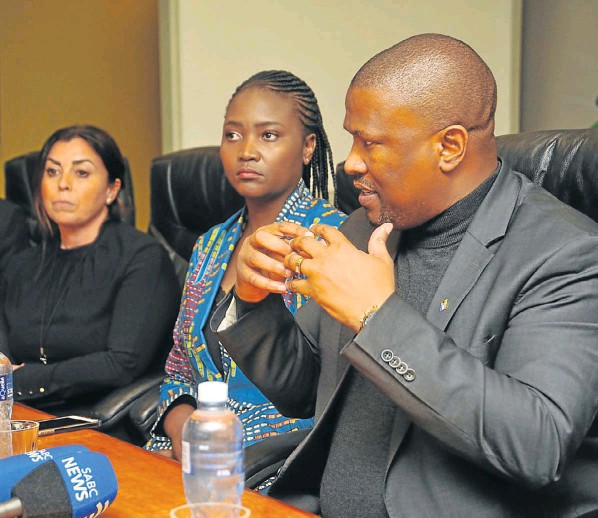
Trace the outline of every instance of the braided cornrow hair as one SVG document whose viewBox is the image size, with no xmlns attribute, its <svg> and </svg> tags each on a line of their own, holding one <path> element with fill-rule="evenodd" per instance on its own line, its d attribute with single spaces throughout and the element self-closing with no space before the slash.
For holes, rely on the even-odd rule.
<svg viewBox="0 0 598 518">
<path fill-rule="evenodd" d="M 296 103 L 301 121 L 306 131 L 306 135 L 312 133 L 316 134 L 316 144 L 311 161 L 303 167 L 303 179 L 314 196 L 329 199 L 328 184 L 328 175 L 332 178 L 334 189 L 336 194 L 336 181 L 332 151 L 325 131 L 319 106 L 313 91 L 305 82 L 290 72 L 282 70 L 270 70 L 260 72 L 252 76 L 239 85 L 233 94 L 229 103 L 239 93 L 251 87 L 259 87 L 286 94 L 292 97 Z M 335 195 L 334 205 L 337 204 Z"/>
</svg>

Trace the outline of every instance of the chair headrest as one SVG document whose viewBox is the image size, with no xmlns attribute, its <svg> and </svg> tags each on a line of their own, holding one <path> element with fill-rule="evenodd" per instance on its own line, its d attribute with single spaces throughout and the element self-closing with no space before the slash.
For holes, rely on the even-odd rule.
<svg viewBox="0 0 598 518">
<path fill-rule="evenodd" d="M 226 179 L 220 158 L 218 146 L 206 146 L 178 151 L 155 158 L 151 165 L 151 211 L 150 232 L 185 260 L 189 260 L 193 246 L 199 235 L 215 225 L 224 221 L 243 206 L 244 200 L 232 187 Z"/>
<path fill-rule="evenodd" d="M 542 186 L 562 201 L 598 221 L 598 129 L 551 130 L 499 136 L 497 140 L 498 154 L 515 170 L 521 172 L 536 183 Z"/>
<path fill-rule="evenodd" d="M 498 155 L 502 158 L 515 170 L 521 172 L 536 183 L 542 186 L 562 201 L 598 221 L 598 129 L 551 130 L 499 136 L 497 140 Z M 353 185 L 352 179 L 344 170 L 344 161 L 336 167 L 337 183 L 337 199 L 341 210 L 348 214 L 360 206 L 358 200 L 358 192 Z"/>
<path fill-rule="evenodd" d="M 5 162 L 5 184 L 6 198 L 22 207 L 26 212 L 34 241 L 39 233 L 33 198 L 33 177 L 39 161 L 39 151 L 34 151 L 13 158 Z M 122 220 L 134 226 L 135 222 L 135 212 L 133 184 L 128 160 L 124 158 L 125 171 L 124 176 L 124 185 L 119 194 Z"/>
</svg>

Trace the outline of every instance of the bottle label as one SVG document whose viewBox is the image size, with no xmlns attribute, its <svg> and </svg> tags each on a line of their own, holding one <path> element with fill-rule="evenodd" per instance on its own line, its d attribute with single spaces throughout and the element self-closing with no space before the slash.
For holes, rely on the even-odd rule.
<svg viewBox="0 0 598 518">
<path fill-rule="evenodd" d="M 187 474 L 191 474 L 190 455 L 190 443 L 183 440 L 182 445 L 182 471 Z"/>
<path fill-rule="evenodd" d="M 13 398 L 12 377 L 9 373 L 8 375 L 0 375 L 0 401 L 5 401 Z"/>
</svg>

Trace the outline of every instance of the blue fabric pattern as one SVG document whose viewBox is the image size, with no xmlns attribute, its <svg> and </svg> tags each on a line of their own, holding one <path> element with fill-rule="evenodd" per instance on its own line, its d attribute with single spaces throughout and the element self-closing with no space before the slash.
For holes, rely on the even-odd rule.
<svg viewBox="0 0 598 518">
<path fill-rule="evenodd" d="M 166 377 L 160 388 L 160 400 L 158 406 L 158 419 L 151 432 L 151 438 L 145 446 L 148 450 L 170 449 L 172 445 L 169 438 L 162 434 L 161 420 L 168 407 L 176 400 L 186 394 L 196 399 L 197 384 L 204 381 L 222 380 L 227 382 L 229 389 L 228 405 L 241 419 L 244 429 L 244 442 L 247 446 L 271 436 L 313 426 L 313 419 L 294 419 L 282 416 L 258 389 L 245 376 L 221 345 L 223 376 L 218 370 L 208 350 L 202 330 L 208 318 L 229 260 L 246 224 L 246 208 L 243 208 L 222 224 L 216 226 L 200 236 L 194 247 L 184 287 L 179 315 L 173 333 L 174 345 L 166 363 Z M 290 221 L 306 227 L 321 222 L 338 228 L 346 216 L 337 210 L 327 201 L 313 198 L 302 179 L 286 201 L 276 221 Z M 306 297 L 286 291 L 283 295 L 286 306 L 294 314 L 306 301 Z"/>
</svg>

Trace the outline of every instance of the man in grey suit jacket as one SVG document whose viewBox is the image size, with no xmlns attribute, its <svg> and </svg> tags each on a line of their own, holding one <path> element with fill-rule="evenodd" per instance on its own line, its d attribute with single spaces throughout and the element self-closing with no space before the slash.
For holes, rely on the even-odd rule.
<svg viewBox="0 0 598 518">
<path fill-rule="evenodd" d="M 489 68 L 469 46 L 450 37 L 429 34 L 409 38 L 374 57 L 359 70 L 347 92 L 345 127 L 353 136 L 353 146 L 344 166 L 361 192 L 362 205 L 338 231 L 319 224 L 308 230 L 286 222 L 262 228 L 247 239 L 240 249 L 234 303 L 220 306 L 213 322 L 224 317 L 218 337 L 245 373 L 284 414 L 299 417 L 316 414 L 316 427 L 285 464 L 269 494 L 326 516 L 579 516 L 598 511 L 598 443 L 588 432 L 598 409 L 598 226 L 509 168 L 496 155 L 494 132 L 496 86 Z M 288 287 L 313 298 L 292 320 L 278 295 Z"/>
</svg>

